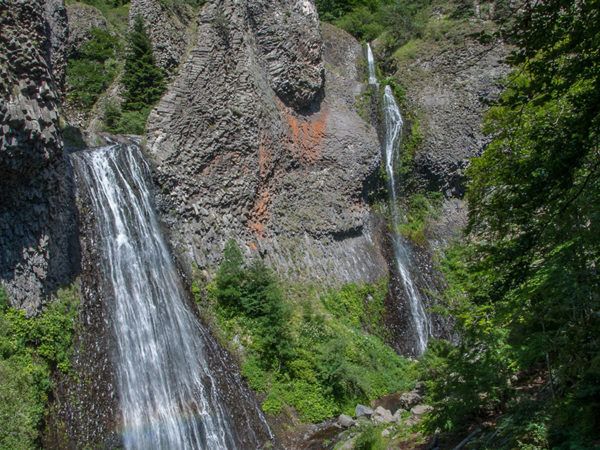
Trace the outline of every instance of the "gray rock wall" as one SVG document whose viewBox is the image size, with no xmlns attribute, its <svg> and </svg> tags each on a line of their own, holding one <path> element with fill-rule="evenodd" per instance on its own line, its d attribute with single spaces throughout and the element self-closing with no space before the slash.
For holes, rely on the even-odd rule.
<svg viewBox="0 0 600 450">
<path fill-rule="evenodd" d="M 189 28 L 193 25 L 194 11 L 189 5 L 181 4 L 175 2 L 171 3 L 158 0 L 131 0 L 129 17 L 131 26 L 136 16 L 140 16 L 144 21 L 146 28 L 151 40 L 156 61 L 159 66 L 170 71 L 177 67 L 186 53 L 191 35 Z"/>
<path fill-rule="evenodd" d="M 62 284 L 68 283 L 77 265 L 77 241 L 70 170 L 64 159 L 58 108 L 63 85 L 65 60 L 64 47 L 66 32 L 66 13 L 61 2 L 53 0 L 7 0 L 0 7 L 0 272 L 0 282 L 5 286 L 14 305 L 32 313 L 39 309 L 43 300 Z"/>
<path fill-rule="evenodd" d="M 386 263 L 380 252 L 369 210 L 364 198 L 365 185 L 378 169 L 380 157 L 376 133 L 354 110 L 354 97 L 364 88 L 356 76 L 356 61 L 361 55 L 361 46 L 347 34 L 325 33 L 325 38 L 337 39 L 347 51 L 345 59 L 328 61 L 329 53 L 323 54 L 321 33 L 313 2 L 305 0 L 251 0 L 241 1 L 221 0 L 203 6 L 198 18 L 198 33 L 193 49 L 163 98 L 150 117 L 148 128 L 148 151 L 155 164 L 155 175 L 159 190 L 159 204 L 171 232 L 177 253 L 202 267 L 212 269 L 218 263 L 227 240 L 234 237 L 249 254 L 262 254 L 280 273 L 293 279 L 320 280 L 329 283 L 354 280 L 373 280 L 387 273 Z"/>
</svg>

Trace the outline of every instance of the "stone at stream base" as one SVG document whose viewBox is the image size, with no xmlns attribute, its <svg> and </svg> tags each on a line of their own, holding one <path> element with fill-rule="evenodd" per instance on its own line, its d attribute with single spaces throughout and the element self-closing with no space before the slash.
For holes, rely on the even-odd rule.
<svg viewBox="0 0 600 450">
<path fill-rule="evenodd" d="M 400 407 L 405 409 L 409 409 L 414 406 L 419 404 L 422 400 L 422 396 L 414 390 L 413 391 L 402 394 L 398 400 Z"/>
<path fill-rule="evenodd" d="M 355 425 L 356 421 L 351 417 L 347 415 L 343 414 L 338 417 L 338 423 L 341 427 L 345 428 L 349 428 Z"/>
<path fill-rule="evenodd" d="M 375 410 L 372 418 L 374 422 L 379 423 L 390 423 L 394 421 L 394 417 L 390 411 L 380 406 L 378 406 Z"/>
<path fill-rule="evenodd" d="M 421 416 L 428 413 L 432 411 L 433 409 L 431 406 L 427 405 L 418 405 L 411 408 L 411 413 L 416 416 Z"/>
<path fill-rule="evenodd" d="M 370 408 L 366 406 L 360 404 L 356 406 L 355 412 L 355 416 L 358 418 L 363 417 L 363 416 L 370 417 L 373 415 L 374 411 Z"/>
<path fill-rule="evenodd" d="M 406 413 L 406 410 L 402 409 L 398 409 L 393 415 L 393 421 L 399 423 L 402 419 L 402 414 Z"/>
</svg>

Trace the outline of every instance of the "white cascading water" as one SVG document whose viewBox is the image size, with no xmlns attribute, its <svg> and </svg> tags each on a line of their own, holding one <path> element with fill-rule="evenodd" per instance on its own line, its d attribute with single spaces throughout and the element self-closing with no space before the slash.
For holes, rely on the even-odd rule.
<svg viewBox="0 0 600 450">
<path fill-rule="evenodd" d="M 416 341 L 415 354 L 420 355 L 426 350 L 429 333 L 429 320 L 420 294 L 414 283 L 408 268 L 411 262 L 408 248 L 402 237 L 398 232 L 398 228 L 403 218 L 398 207 L 396 174 L 394 169 L 396 155 L 402 135 L 403 122 L 401 114 L 391 89 L 389 85 L 384 88 L 383 104 L 385 135 L 384 149 L 385 153 L 385 162 L 390 194 L 390 205 L 393 230 L 392 237 L 397 268 L 402 279 L 404 290 L 408 298 L 411 317 L 414 325 Z"/>
<path fill-rule="evenodd" d="M 418 290 L 415 285 L 409 269 L 411 263 L 410 252 L 403 238 L 398 232 L 398 228 L 403 218 L 398 206 L 398 193 L 395 169 L 395 163 L 402 136 L 403 121 L 400 110 L 397 104 L 389 84 L 384 90 L 383 103 L 384 129 L 385 133 L 384 148 L 383 147 L 390 199 L 390 209 L 393 229 L 392 233 L 393 247 L 397 269 L 402 280 L 403 288 L 408 299 L 410 313 L 414 328 L 416 345 L 414 349 L 415 354 L 420 355 L 426 350 L 429 334 L 429 319 L 424 307 L 424 303 Z M 370 45 L 367 43 L 367 51 L 369 66 L 369 84 L 378 84 L 375 75 L 374 60 Z"/>
<path fill-rule="evenodd" d="M 123 441 L 126 449 L 229 449 L 237 447 L 229 421 L 221 406 L 215 385 L 207 364 L 204 332 L 193 313 L 186 305 L 183 288 L 160 228 L 147 181 L 148 168 L 136 145 L 114 145 L 72 155 L 76 169 L 89 194 L 99 233 L 97 238 L 102 252 L 102 271 L 112 290 L 114 326 L 117 343 L 116 367 L 122 413 Z"/>
<path fill-rule="evenodd" d="M 371 47 L 369 43 L 367 43 L 367 60 L 368 64 L 369 82 L 370 85 L 377 85 L 378 83 L 376 76 L 375 69 L 375 65 L 374 56 Z"/>
</svg>

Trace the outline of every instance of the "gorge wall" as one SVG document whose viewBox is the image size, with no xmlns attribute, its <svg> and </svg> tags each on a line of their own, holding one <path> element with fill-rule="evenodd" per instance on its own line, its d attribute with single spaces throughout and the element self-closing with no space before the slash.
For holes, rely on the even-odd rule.
<svg viewBox="0 0 600 450">
<path fill-rule="evenodd" d="M 160 206 L 167 224 L 171 230 L 176 251 L 186 259 L 186 265 L 196 264 L 201 268 L 215 268 L 227 240 L 234 238 L 243 245 L 248 254 L 261 254 L 283 275 L 295 279 L 329 282 L 375 280 L 386 274 L 387 265 L 372 231 L 374 226 L 365 197 L 366 186 L 378 170 L 380 155 L 375 130 L 359 117 L 354 106 L 356 96 L 363 88 L 356 66 L 363 50 L 354 39 L 344 33 L 336 35 L 339 45 L 334 52 L 323 48 L 317 13 L 312 2 L 304 0 L 235 2 L 224 0 L 205 5 L 199 13 L 196 43 L 162 100 L 150 116 L 148 128 L 148 151 L 155 162 Z M 333 38 L 335 31 L 325 25 L 324 38 Z"/>
<path fill-rule="evenodd" d="M 25 309 L 29 314 L 34 314 L 45 300 L 61 285 L 68 284 L 78 269 L 77 235 L 71 174 L 63 152 L 59 112 L 63 89 L 66 58 L 64 49 L 67 32 L 66 12 L 62 1 L 14 1 L 3 2 L 0 18 L 0 158 L 0 277 L 14 306 Z"/>
</svg>

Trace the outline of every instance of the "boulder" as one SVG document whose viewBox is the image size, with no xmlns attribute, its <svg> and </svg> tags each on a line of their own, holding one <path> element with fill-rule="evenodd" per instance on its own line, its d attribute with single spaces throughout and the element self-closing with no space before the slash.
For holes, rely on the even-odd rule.
<svg viewBox="0 0 600 450">
<path fill-rule="evenodd" d="M 392 413 L 388 410 L 380 406 L 375 409 L 372 419 L 376 422 L 379 423 L 390 423 L 394 421 L 394 419 Z"/>
<path fill-rule="evenodd" d="M 343 414 L 341 414 L 338 418 L 338 423 L 341 427 L 346 428 L 353 427 L 356 423 L 356 421 L 351 417 L 347 415 Z"/>
<path fill-rule="evenodd" d="M 413 415 L 417 416 L 421 416 L 428 413 L 432 411 L 433 409 L 431 406 L 422 404 L 420 405 L 415 406 L 410 410 Z"/>
<path fill-rule="evenodd" d="M 422 399 L 421 395 L 415 390 L 408 392 L 401 395 L 398 401 L 399 406 L 404 409 L 409 409 L 414 406 L 420 403 Z"/>
<path fill-rule="evenodd" d="M 370 417 L 374 414 L 374 410 L 369 407 L 359 404 L 356 407 L 355 412 L 355 416 L 358 418 L 365 416 Z"/>
</svg>

